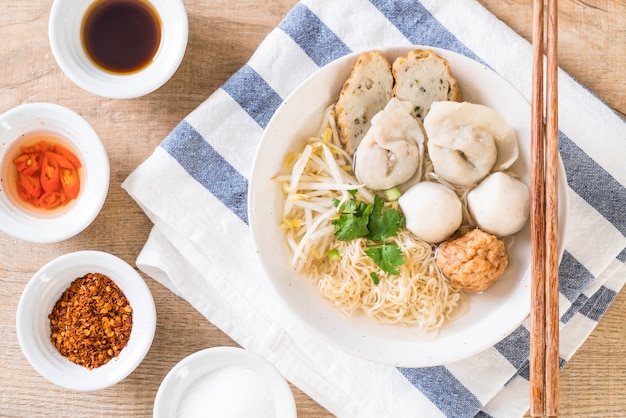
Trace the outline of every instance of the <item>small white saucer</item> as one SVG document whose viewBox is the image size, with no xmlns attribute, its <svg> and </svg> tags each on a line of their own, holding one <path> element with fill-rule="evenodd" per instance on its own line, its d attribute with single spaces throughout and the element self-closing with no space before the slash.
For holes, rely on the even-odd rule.
<svg viewBox="0 0 626 418">
<path fill-rule="evenodd" d="M 293 395 L 287 382 L 271 364 L 261 357 L 243 349 L 234 347 L 213 347 L 192 354 L 180 361 L 166 376 L 161 384 L 156 396 L 154 406 L 154 418 L 179 416 L 181 411 L 193 409 L 192 403 L 200 399 L 204 412 L 217 412 L 225 406 L 212 404 L 212 398 L 215 394 L 198 392 L 203 388 L 216 388 L 225 395 L 219 402 L 227 402 L 229 397 L 235 397 L 237 401 L 228 412 L 233 417 L 237 416 L 237 409 L 244 410 L 242 404 L 247 403 L 264 406 L 260 409 L 255 410 L 255 416 L 263 417 L 268 416 L 279 418 L 296 418 L 296 408 Z M 230 393 L 226 393 L 230 388 L 234 389 Z M 258 387 L 258 391 L 249 389 Z M 210 383 L 207 379 L 214 379 Z M 240 376 L 240 381 L 236 383 Z"/>
</svg>

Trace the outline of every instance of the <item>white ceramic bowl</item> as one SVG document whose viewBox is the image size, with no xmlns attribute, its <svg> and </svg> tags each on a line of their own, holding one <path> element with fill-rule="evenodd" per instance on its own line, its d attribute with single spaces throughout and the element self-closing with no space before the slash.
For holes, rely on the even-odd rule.
<svg viewBox="0 0 626 418">
<path fill-rule="evenodd" d="M 107 153 L 98 135 L 88 122 L 77 113 L 59 105 L 47 103 L 33 103 L 19 106 L 8 111 L 0 116 L 0 230 L 23 240 L 39 243 L 58 242 L 74 236 L 86 228 L 96 217 L 102 208 L 108 192 L 110 169 Z M 20 203 L 15 182 L 15 167 L 13 161 L 21 153 L 19 140 L 23 136 L 36 131 L 49 131 L 63 138 L 74 151 L 82 162 L 81 190 L 77 198 L 66 206 L 57 209 L 45 211 L 32 208 Z"/>
<path fill-rule="evenodd" d="M 51 382 L 61 387 L 78 391 L 93 391 L 110 386 L 126 378 L 142 361 L 150 348 L 156 328 L 156 314 L 154 302 L 150 291 L 143 279 L 128 263 L 111 254 L 95 251 L 80 251 L 61 256 L 48 263 L 34 275 L 25 288 L 19 302 L 16 318 L 17 334 L 20 346 L 26 358 L 37 372 Z M 100 367 L 91 370 L 70 361 L 59 353 L 50 340 L 51 331 L 48 317 L 57 301 L 74 279 L 96 272 L 107 276 L 116 283 L 128 300 L 133 310 L 133 323 L 129 342 L 119 355 Z"/>
<path fill-rule="evenodd" d="M 242 415 L 246 410 L 256 406 L 254 417 L 296 418 L 296 408 L 294 399 L 288 383 L 272 365 L 261 357 L 244 349 L 233 347 L 213 347 L 191 354 L 179 362 L 166 376 L 160 386 L 155 399 L 153 414 L 154 418 L 162 418 L 180 416 L 179 411 L 194 409 L 195 403 L 200 401 L 202 409 L 218 416 L 220 408 L 228 408 L 232 416 L 253 416 L 248 414 Z M 238 404 L 223 405 L 228 399 Z M 205 393 L 202 391 L 212 389 L 214 393 Z M 222 405 L 211 404 L 212 400 Z"/>
<path fill-rule="evenodd" d="M 52 5 L 49 20 L 49 41 L 54 56 L 62 71 L 76 84 L 85 90 L 102 97 L 124 99 L 145 95 L 157 89 L 167 82 L 177 70 L 184 56 L 188 40 L 188 18 L 182 0 L 148 0 L 158 13 L 161 21 L 161 42 L 151 63 L 139 72 L 128 74 L 117 74 L 106 71 L 96 66 L 87 56 L 81 42 L 81 26 L 84 14 L 96 0 L 81 1 L 71 0 L 55 0 Z"/>
<path fill-rule="evenodd" d="M 284 199 L 278 183 L 270 181 L 281 169 L 285 155 L 303 150 L 305 138 L 318 133 L 324 109 L 335 101 L 359 54 L 355 53 L 332 62 L 315 73 L 293 92 L 278 109 L 266 128 L 257 151 L 249 185 L 249 219 L 257 250 L 269 281 L 269 286 L 299 320 L 327 341 L 352 354 L 374 361 L 405 367 L 424 367 L 444 364 L 466 358 L 492 346 L 512 332 L 530 313 L 530 225 L 516 235 L 514 244 L 509 250 L 509 265 L 502 278 L 485 292 L 469 295 L 469 312 L 442 328 L 435 338 L 424 338 L 423 333 L 412 327 L 380 324 L 362 315 L 349 317 L 322 298 L 316 287 L 306 275 L 297 273 L 288 266 L 290 254 L 283 231 L 279 227 Z M 453 74 L 457 79 L 463 100 L 492 107 L 518 131 L 521 159 L 514 166 L 522 180 L 529 184 L 529 150 L 530 106 L 523 96 L 504 79 L 487 67 L 471 59 L 453 52 L 431 47 L 410 46 L 380 49 L 391 61 L 413 49 L 431 49 L 448 59 Z M 560 229 L 564 232 L 567 207 L 565 173 L 561 165 L 560 176 Z"/>
</svg>

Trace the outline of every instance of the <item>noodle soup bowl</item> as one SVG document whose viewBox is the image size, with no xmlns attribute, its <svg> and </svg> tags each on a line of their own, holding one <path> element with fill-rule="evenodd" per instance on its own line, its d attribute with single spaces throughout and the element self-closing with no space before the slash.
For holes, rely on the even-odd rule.
<svg viewBox="0 0 626 418">
<path fill-rule="evenodd" d="M 268 286 L 297 322 L 344 351 L 369 360 L 402 367 L 428 367 L 457 361 L 474 355 L 496 344 L 520 326 L 530 312 L 530 228 L 528 224 L 510 240 L 507 249 L 509 263 L 502 277 L 484 292 L 466 293 L 465 312 L 436 331 L 428 332 L 418 326 L 381 323 L 360 313 L 349 316 L 323 298 L 313 280 L 304 273 L 290 268 L 291 251 L 281 226 L 285 199 L 281 184 L 270 179 L 285 173 L 284 164 L 286 156 L 303 151 L 307 137 L 318 135 L 326 109 L 335 102 L 360 52 L 343 57 L 323 67 L 302 83 L 278 109 L 268 124 L 258 147 L 249 185 L 249 222 Z M 524 183 L 529 184 L 530 140 L 530 105 L 518 91 L 505 80 L 483 64 L 451 51 L 434 47 L 408 46 L 377 48 L 391 61 L 416 49 L 430 49 L 448 60 L 452 73 L 457 80 L 463 101 L 485 105 L 496 111 L 517 131 L 521 156 L 510 169 Z M 567 211 L 565 174 L 561 163 L 559 174 L 559 208 L 560 240 L 562 244 Z"/>
<path fill-rule="evenodd" d="M 156 312 L 153 297 L 146 283 L 133 267 L 121 259 L 111 254 L 97 251 L 79 251 L 63 255 L 49 262 L 36 272 L 26 286 L 19 301 L 16 317 L 16 325 L 18 340 L 24 356 L 36 371 L 48 381 L 58 386 L 75 391 L 96 391 L 113 385 L 123 380 L 136 369 L 143 360 L 151 346 L 156 328 Z M 58 350 L 51 340 L 51 321 L 49 317 L 57 302 L 75 279 L 83 277 L 90 273 L 100 273 L 111 279 L 123 293 L 132 309 L 132 326 L 127 344 L 119 351 L 119 355 L 113 357 L 103 365 L 91 369 L 71 361 Z"/>
</svg>

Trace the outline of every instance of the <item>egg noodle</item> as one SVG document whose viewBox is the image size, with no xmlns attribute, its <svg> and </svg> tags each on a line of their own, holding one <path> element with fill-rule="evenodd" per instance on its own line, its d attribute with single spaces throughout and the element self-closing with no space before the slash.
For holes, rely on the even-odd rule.
<svg viewBox="0 0 626 418">
<path fill-rule="evenodd" d="M 389 239 L 398 245 L 405 257 L 405 263 L 399 267 L 399 275 L 384 273 L 365 252 L 369 241 L 363 238 L 342 242 L 335 237 L 332 221 L 339 216 L 334 199 L 342 203 L 352 198 L 350 191 L 357 190 L 356 198 L 367 203 L 374 202 L 374 193 L 359 184 L 352 172 L 352 158 L 341 146 L 335 122 L 334 105 L 325 110 L 319 135 L 306 139 L 306 144 L 301 152 L 288 155 L 283 163 L 286 173 L 277 176 L 271 180 L 281 183 L 285 198 L 281 226 L 285 231 L 286 239 L 291 251 L 290 267 L 299 272 L 304 272 L 317 286 L 321 295 L 346 314 L 351 315 L 361 312 L 379 322 L 417 326 L 426 331 L 438 330 L 443 325 L 464 313 L 467 305 L 464 293 L 452 288 L 435 263 L 434 246 L 413 236 L 407 229 L 401 229 L 396 237 Z M 378 273 L 380 280 L 376 285 L 372 279 L 370 272 Z M 384 206 L 397 208 L 397 202 L 387 202 Z M 330 257 L 328 252 L 339 253 L 338 257 Z"/>
</svg>

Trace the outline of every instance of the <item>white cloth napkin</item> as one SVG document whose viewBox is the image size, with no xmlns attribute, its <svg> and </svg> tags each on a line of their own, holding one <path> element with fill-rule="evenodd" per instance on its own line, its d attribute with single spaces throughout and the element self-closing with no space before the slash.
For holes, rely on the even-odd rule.
<svg viewBox="0 0 626 418">
<path fill-rule="evenodd" d="M 345 1 L 302 0 L 267 37 L 249 61 L 173 130 L 152 155 L 127 178 L 123 186 L 155 224 L 137 263 L 138 267 L 187 301 L 242 346 L 267 358 L 286 378 L 334 414 L 341 417 L 521 417 L 529 407 L 528 359 L 529 333 L 526 323 L 495 346 L 467 360 L 432 368 L 396 368 L 356 358 L 316 338 L 293 318 L 264 286 L 247 222 L 247 186 L 256 145 L 273 112 L 294 88 L 318 68 L 349 52 L 391 45 L 431 45 L 456 51 L 484 62 L 530 98 L 531 46 L 473 0 L 359 0 Z M 626 123 L 564 72 L 560 72 L 560 149 L 568 177 L 569 218 L 567 225 L 565 252 L 560 268 L 561 292 L 561 357 L 564 365 L 594 328 L 626 280 L 626 213 L 626 171 L 622 162 L 626 151 Z"/>
</svg>

